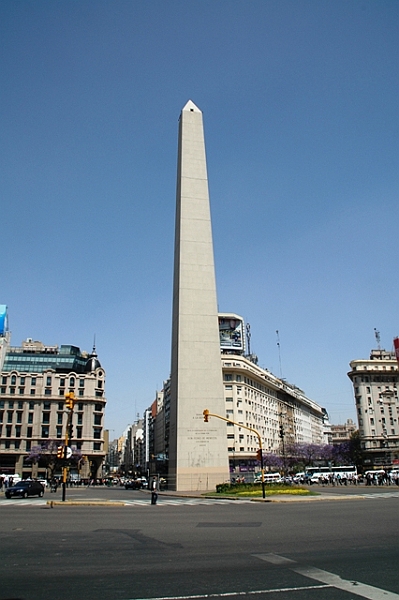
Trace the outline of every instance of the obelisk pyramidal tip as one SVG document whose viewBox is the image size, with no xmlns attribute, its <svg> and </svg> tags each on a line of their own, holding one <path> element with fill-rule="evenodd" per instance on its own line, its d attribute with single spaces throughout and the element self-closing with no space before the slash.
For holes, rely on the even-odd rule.
<svg viewBox="0 0 399 600">
<path fill-rule="evenodd" d="M 196 106 L 192 100 L 189 100 L 183 108 L 182 111 L 186 111 L 197 112 L 202 114 L 202 111 Z"/>
<path fill-rule="evenodd" d="M 172 348 L 170 399 L 169 466 L 168 479 L 172 490 L 203 490 L 212 489 L 229 478 L 226 427 L 223 421 L 215 418 L 204 424 L 202 412 L 207 408 L 213 413 L 223 415 L 225 411 L 220 351 L 215 274 L 210 209 L 202 112 L 190 99 L 180 114 L 178 161 L 173 299 Z"/>
</svg>

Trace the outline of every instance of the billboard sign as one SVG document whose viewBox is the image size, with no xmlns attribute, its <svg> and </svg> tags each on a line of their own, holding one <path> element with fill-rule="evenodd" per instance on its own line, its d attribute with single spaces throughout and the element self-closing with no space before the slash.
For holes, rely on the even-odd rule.
<svg viewBox="0 0 399 600">
<path fill-rule="evenodd" d="M 229 318 L 229 316 L 219 316 L 219 332 L 221 349 L 228 349 L 237 350 L 243 352 L 244 350 L 244 343 L 243 320 L 235 318 Z"/>
<path fill-rule="evenodd" d="M 393 341 L 394 342 L 394 346 L 396 358 L 399 364 L 399 337 L 395 337 Z"/>
<path fill-rule="evenodd" d="M 0 305 L 0 336 L 5 336 L 6 332 L 8 331 L 7 316 L 7 306 L 5 305 Z"/>
</svg>

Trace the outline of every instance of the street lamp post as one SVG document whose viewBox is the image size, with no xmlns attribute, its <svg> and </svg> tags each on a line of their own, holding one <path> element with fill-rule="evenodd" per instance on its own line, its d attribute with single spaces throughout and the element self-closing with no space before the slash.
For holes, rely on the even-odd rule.
<svg viewBox="0 0 399 600">
<path fill-rule="evenodd" d="M 262 441 L 261 436 L 258 431 L 253 428 L 244 425 L 236 422 L 217 414 L 211 413 L 208 409 L 204 409 L 203 414 L 205 422 L 208 422 L 208 418 L 211 416 L 225 421 L 232 424 L 246 429 L 252 432 L 256 435 L 258 439 L 260 459 L 261 465 L 262 491 L 262 496 L 265 500 L 265 492 L 264 471 L 263 460 Z"/>
</svg>

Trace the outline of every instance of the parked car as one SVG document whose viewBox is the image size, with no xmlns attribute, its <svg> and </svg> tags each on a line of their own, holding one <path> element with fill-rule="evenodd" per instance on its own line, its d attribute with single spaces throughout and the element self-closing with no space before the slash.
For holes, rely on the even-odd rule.
<svg viewBox="0 0 399 600">
<path fill-rule="evenodd" d="M 29 496 L 37 496 L 42 497 L 44 494 L 44 486 L 40 483 L 36 481 L 31 481 L 23 480 L 18 483 L 6 489 L 5 494 L 8 499 L 18 496 L 25 498 Z"/>
</svg>

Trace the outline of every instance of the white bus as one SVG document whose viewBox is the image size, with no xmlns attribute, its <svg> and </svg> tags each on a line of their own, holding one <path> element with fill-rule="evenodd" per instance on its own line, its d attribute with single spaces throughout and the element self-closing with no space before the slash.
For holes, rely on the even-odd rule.
<svg viewBox="0 0 399 600">
<path fill-rule="evenodd" d="M 352 480 L 357 478 L 357 470 L 356 466 L 352 465 L 348 465 L 344 466 L 338 466 L 306 467 L 305 469 L 306 477 L 310 478 L 318 476 L 321 477 L 333 477 L 336 479 L 347 479 Z"/>
<path fill-rule="evenodd" d="M 331 467 L 331 469 L 335 477 L 340 476 L 340 478 L 347 479 L 353 479 L 357 478 L 357 469 L 355 465 L 349 465 L 345 466 L 337 466 Z"/>
</svg>

